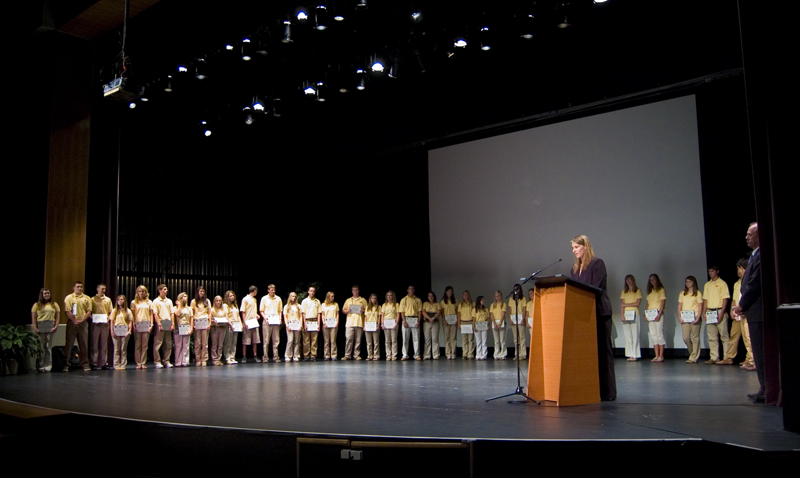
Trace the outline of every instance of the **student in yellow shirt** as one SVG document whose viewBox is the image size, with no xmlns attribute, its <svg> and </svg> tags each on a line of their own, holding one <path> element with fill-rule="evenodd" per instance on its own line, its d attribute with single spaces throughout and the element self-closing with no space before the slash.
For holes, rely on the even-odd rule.
<svg viewBox="0 0 800 478">
<path fill-rule="evenodd" d="M 440 304 L 442 309 L 442 318 L 441 322 L 444 334 L 445 348 L 445 354 L 448 360 L 453 360 L 456 358 L 457 336 L 458 325 L 457 322 L 457 302 L 454 297 L 453 286 L 447 286 L 444 292 L 442 300 Z"/>
<path fill-rule="evenodd" d="M 475 338 L 477 345 L 476 360 L 486 360 L 488 353 L 487 343 L 488 331 L 488 325 L 490 313 L 488 309 L 485 306 L 485 301 L 483 296 L 478 296 L 476 300 L 476 306 L 472 313 L 473 321 L 473 327 Z M 479 324 L 483 324 L 486 328 L 482 330 L 478 330 Z"/>
<path fill-rule="evenodd" d="M 666 295 L 665 290 L 657 274 L 651 274 L 649 278 L 647 290 L 647 310 L 657 310 L 657 316 L 652 320 L 648 319 L 649 330 L 654 347 L 655 357 L 652 362 L 663 362 L 664 358 L 665 338 L 663 328 L 663 313 L 666 301 Z"/>
<path fill-rule="evenodd" d="M 209 356 L 208 351 L 208 344 L 209 330 L 211 321 L 209 317 L 209 312 L 211 305 L 206 295 L 205 288 L 201 286 L 196 289 L 196 296 L 192 300 L 190 305 L 193 315 L 193 320 L 204 319 L 208 320 L 208 327 L 203 329 L 194 328 L 194 342 L 195 362 L 196 366 L 207 366 Z"/>
<path fill-rule="evenodd" d="M 515 354 L 517 354 L 520 360 L 525 360 L 527 356 L 526 339 L 527 341 L 527 330 L 523 320 L 525 315 L 525 310 L 527 306 L 527 299 L 524 297 L 520 283 L 514 286 L 514 293 L 509 299 L 507 305 L 507 311 L 510 319 L 509 328 L 511 330 L 515 347 Z M 519 310 L 517 310 L 517 302 L 519 305 Z"/>
<path fill-rule="evenodd" d="M 60 319 L 60 308 L 57 302 L 52 301 L 51 292 L 48 288 L 42 288 L 39 293 L 38 299 L 31 309 L 31 318 L 34 331 L 39 335 L 42 351 L 42 355 L 37 361 L 37 367 L 39 372 L 51 372 L 52 368 L 52 358 L 53 336 L 58 328 Z"/>
<path fill-rule="evenodd" d="M 333 292 L 329 291 L 324 302 L 321 307 L 323 319 L 324 357 L 326 361 L 330 360 L 334 361 L 338 359 L 337 342 L 336 344 L 338 330 L 339 310 L 339 305 L 334 301 L 335 295 Z M 334 320 L 334 327 L 329 327 L 328 320 Z"/>
<path fill-rule="evenodd" d="M 428 293 L 428 300 L 423 303 L 421 312 L 423 323 L 423 331 L 424 341 L 423 360 L 433 359 L 438 360 L 440 355 L 439 338 L 439 322 L 441 322 L 441 306 L 437 301 L 436 294 L 432 291 Z"/>
<path fill-rule="evenodd" d="M 371 361 L 376 361 L 380 359 L 380 315 L 381 309 L 378 303 L 376 294 L 371 294 L 368 300 L 368 304 L 365 310 L 364 318 L 365 322 L 365 330 L 367 348 L 367 356 L 366 360 Z M 374 324 L 375 330 L 370 332 L 366 329 Z"/>
<path fill-rule="evenodd" d="M 109 321 L 111 328 L 111 334 L 114 347 L 113 352 L 113 361 L 115 370 L 125 370 L 127 363 L 127 347 L 130 336 L 132 332 L 133 319 L 133 315 L 127 305 L 127 298 L 123 295 L 119 295 L 116 300 L 116 304 L 109 316 Z M 113 328 L 116 326 L 127 326 L 127 331 L 125 335 L 117 335 Z"/>
<path fill-rule="evenodd" d="M 641 352 L 639 343 L 640 329 L 639 323 L 641 319 L 639 309 L 642 298 L 642 293 L 636 284 L 634 276 L 629 274 L 625 278 L 624 287 L 620 297 L 622 313 L 622 327 L 625 339 L 625 353 L 628 361 L 637 361 L 641 356 Z"/>
<path fill-rule="evenodd" d="M 149 328 L 145 331 L 141 332 L 134 330 L 135 348 L 135 355 L 136 369 L 145 369 L 146 367 L 148 341 L 153 328 L 154 312 L 152 303 L 149 299 L 149 294 L 147 289 L 143 284 L 137 287 L 135 299 L 131 302 L 130 309 L 134 317 L 134 327 L 138 324 L 148 324 Z M 169 364 L 169 356 L 164 356 L 163 361 Z M 157 350 L 154 344 L 154 356 Z M 162 362 L 158 361 L 155 363 L 158 365 Z M 172 341 L 169 341 L 170 346 Z"/>
<path fill-rule="evenodd" d="M 224 339 L 227 331 L 231 329 L 228 323 L 229 310 L 226 304 L 224 304 L 221 296 L 215 296 L 213 305 L 210 311 L 211 329 L 210 335 L 211 345 L 211 350 L 210 355 L 214 366 L 222 366 L 222 355 Z M 226 321 L 222 323 L 216 322 L 220 318 Z"/>
<path fill-rule="evenodd" d="M 503 296 L 501 291 L 496 291 L 494 295 L 494 301 L 490 307 L 490 313 L 494 344 L 494 352 L 493 356 L 494 360 L 505 360 L 507 355 L 506 342 L 506 336 L 505 319 L 507 311 L 506 305 L 503 301 Z"/>
<path fill-rule="evenodd" d="M 288 339 L 284 358 L 286 362 L 299 362 L 301 355 L 301 348 L 302 344 L 301 331 L 303 327 L 302 315 L 300 306 L 297 302 L 297 293 L 291 292 L 284 307 L 284 317 Z M 295 330 L 290 329 L 290 322 L 294 323 L 299 322 L 300 326 Z"/>
<path fill-rule="evenodd" d="M 188 300 L 188 296 L 184 291 L 178 295 L 173 308 L 174 338 L 174 363 L 175 367 L 184 367 L 188 366 L 188 350 L 190 338 L 193 331 L 193 313 L 191 307 L 187 305 Z M 184 335 L 180 334 L 180 325 L 189 325 L 188 333 Z"/>
<path fill-rule="evenodd" d="M 688 276 L 685 280 L 685 290 L 680 294 L 678 304 L 678 316 L 681 323 L 682 333 L 683 339 L 687 347 L 689 356 L 686 362 L 691 364 L 696 363 L 700 352 L 700 335 L 702 324 L 702 319 L 704 308 L 703 294 L 698 290 L 697 279 L 693 276 Z M 690 314 L 683 314 L 684 311 L 692 313 Z M 692 316 L 685 319 L 684 315 Z"/>
<path fill-rule="evenodd" d="M 472 316 L 472 312 L 475 307 L 474 303 L 471 299 L 471 295 L 469 291 L 465 290 L 462 295 L 462 301 L 459 303 L 457 311 L 458 319 L 458 327 L 462 334 L 462 359 L 467 360 L 474 359 L 475 344 L 474 331 L 468 330 L 466 334 L 462 329 L 462 325 L 472 325 L 473 320 Z"/>
<path fill-rule="evenodd" d="M 385 337 L 386 361 L 396 361 L 398 352 L 397 340 L 399 321 L 399 309 L 394 291 L 389 290 L 386 294 L 385 301 L 381 308 L 381 326 L 384 330 Z M 387 324 L 387 320 L 394 322 Z"/>
<path fill-rule="evenodd" d="M 239 306 L 234 292 L 230 290 L 225 292 L 223 302 L 227 307 L 228 313 L 229 329 L 226 333 L 223 345 L 223 354 L 227 364 L 237 364 L 235 357 L 238 343 L 238 339 L 240 332 L 234 330 L 234 324 L 242 325 L 239 310 Z"/>
</svg>

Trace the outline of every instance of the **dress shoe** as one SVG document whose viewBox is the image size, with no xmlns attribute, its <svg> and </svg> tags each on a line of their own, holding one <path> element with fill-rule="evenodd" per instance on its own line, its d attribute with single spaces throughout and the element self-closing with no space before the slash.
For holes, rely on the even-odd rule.
<svg viewBox="0 0 800 478">
<path fill-rule="evenodd" d="M 731 359 L 724 359 L 722 360 L 718 361 L 717 360 L 716 365 L 731 365 L 733 364 L 733 360 Z"/>
</svg>

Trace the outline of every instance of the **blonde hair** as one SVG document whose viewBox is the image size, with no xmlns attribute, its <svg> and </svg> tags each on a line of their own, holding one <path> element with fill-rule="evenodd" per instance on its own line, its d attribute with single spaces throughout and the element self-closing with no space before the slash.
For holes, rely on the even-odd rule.
<svg viewBox="0 0 800 478">
<path fill-rule="evenodd" d="M 576 256 L 572 269 L 573 271 L 578 272 L 584 266 L 588 265 L 592 261 L 595 256 L 591 243 L 587 236 L 583 235 L 578 235 L 571 240 L 571 244 L 572 243 L 584 246 L 584 254 L 582 258 L 577 258 Z"/>
<path fill-rule="evenodd" d="M 390 291 L 387 292 L 385 298 L 386 298 L 386 302 L 384 303 L 392 303 L 392 304 L 396 303 L 396 296 L 394 292 L 390 290 Z M 390 302 L 389 297 L 390 293 L 392 297 L 392 299 Z"/>
<path fill-rule="evenodd" d="M 176 301 L 176 303 L 181 303 L 181 306 L 186 306 L 186 304 L 185 302 L 188 301 L 188 295 L 186 292 L 182 292 L 177 296 Z M 184 298 L 184 303 L 182 303 L 181 302 L 181 298 L 183 297 Z"/>
<path fill-rule="evenodd" d="M 143 285 L 137 286 L 134 302 L 138 303 L 141 302 L 139 297 L 139 293 L 138 293 L 140 289 L 145 291 L 145 295 L 144 300 L 145 301 L 149 299 L 149 294 L 148 289 Z"/>
<path fill-rule="evenodd" d="M 367 308 L 366 306 L 366 311 L 380 310 L 380 306 L 379 306 L 377 298 L 377 295 L 373 293 L 369 296 L 368 303 Z M 375 298 L 375 302 L 373 305 L 372 300 L 373 296 Z"/>
<path fill-rule="evenodd" d="M 324 303 L 326 304 L 325 305 L 329 306 L 334 304 L 334 302 L 331 298 L 331 296 L 334 296 L 335 297 L 334 293 L 331 291 L 330 291 L 326 293 L 326 297 Z"/>
<path fill-rule="evenodd" d="M 214 297 L 214 298 L 212 307 L 216 310 L 223 310 L 223 307 L 217 308 L 216 304 L 216 300 L 219 299 L 220 299 L 220 305 L 223 306 L 225 305 L 221 296 L 218 295 Z"/>
</svg>

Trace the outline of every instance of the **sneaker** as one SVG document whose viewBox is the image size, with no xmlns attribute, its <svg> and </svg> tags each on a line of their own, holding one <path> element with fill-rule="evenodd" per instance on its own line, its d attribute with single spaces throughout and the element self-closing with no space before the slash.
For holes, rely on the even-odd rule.
<svg viewBox="0 0 800 478">
<path fill-rule="evenodd" d="M 281 359 L 277 358 L 275 358 L 274 361 L 276 363 L 281 363 Z"/>
<path fill-rule="evenodd" d="M 156 363 L 155 366 L 156 369 L 163 369 L 164 367 L 165 366 L 161 363 Z"/>
<path fill-rule="evenodd" d="M 722 359 L 724 360 L 717 361 L 716 364 L 719 365 L 731 365 L 733 364 L 733 360 L 731 359 Z"/>
<path fill-rule="evenodd" d="M 169 362 L 166 362 L 164 365 L 165 368 L 172 368 L 173 366 L 173 364 Z"/>
<path fill-rule="evenodd" d="M 294 357 L 296 358 L 293 358 L 293 362 L 298 362 L 300 361 L 298 357 Z"/>
<path fill-rule="evenodd" d="M 262 363 L 261 359 L 257 357 L 254 358 L 255 363 Z"/>
<path fill-rule="evenodd" d="M 108 365 L 104 365 L 100 368 L 103 370 L 110 370 L 110 367 Z"/>
<path fill-rule="evenodd" d="M 62 368 L 62 372 L 69 372 L 69 366 L 65 366 Z"/>
<path fill-rule="evenodd" d="M 237 364 L 239 363 L 235 360 L 230 360 L 226 363 L 230 365 L 233 364 Z"/>
<path fill-rule="evenodd" d="M 92 370 L 91 367 L 87 366 L 84 366 L 83 369 L 83 371 L 90 371 Z"/>
<path fill-rule="evenodd" d="M 710 359 L 704 362 L 707 364 L 716 364 L 717 361 L 713 359 Z"/>
<path fill-rule="evenodd" d="M 246 363 L 246 359 L 244 356 L 240 361 L 240 363 L 244 364 Z"/>
</svg>

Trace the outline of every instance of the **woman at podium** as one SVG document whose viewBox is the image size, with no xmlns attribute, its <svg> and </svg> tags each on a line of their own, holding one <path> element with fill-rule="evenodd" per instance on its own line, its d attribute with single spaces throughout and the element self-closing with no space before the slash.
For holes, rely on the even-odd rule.
<svg viewBox="0 0 800 478">
<path fill-rule="evenodd" d="M 602 290 L 596 300 L 597 320 L 598 363 L 600 391 L 600 399 L 606 401 L 615 400 L 617 395 L 611 338 L 612 322 L 611 318 L 612 312 L 611 304 L 607 291 L 607 272 L 603 260 L 595 256 L 592 246 L 587 236 L 579 235 L 571 240 L 572 251 L 575 258 L 571 271 L 571 278 Z"/>
</svg>

